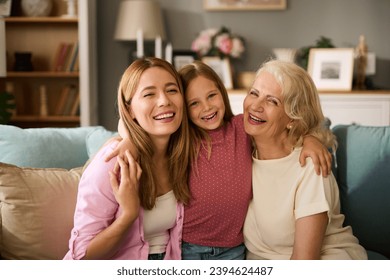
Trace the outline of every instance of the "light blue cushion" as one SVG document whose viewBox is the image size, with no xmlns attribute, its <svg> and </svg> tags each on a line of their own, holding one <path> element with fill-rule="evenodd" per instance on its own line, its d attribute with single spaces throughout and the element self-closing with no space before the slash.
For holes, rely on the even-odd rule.
<svg viewBox="0 0 390 280">
<path fill-rule="evenodd" d="M 70 169 L 76 167 L 82 166 L 89 159 L 86 146 L 86 136 L 98 127 L 57 128 L 36 128 L 22 129 L 14 126 L 6 125 L 0 125 L 0 161 L 6 163 L 13 164 L 22 167 L 46 168 L 53 167 Z"/>
<path fill-rule="evenodd" d="M 97 152 L 102 146 L 106 141 L 113 137 L 119 135 L 115 132 L 107 130 L 103 127 L 98 127 L 92 131 L 88 134 L 86 139 L 87 151 L 89 158 L 90 158 L 97 153 Z"/>
<path fill-rule="evenodd" d="M 333 128 L 339 144 L 336 154 L 337 163 L 336 176 L 339 185 L 342 210 L 346 217 L 346 223 L 352 226 L 354 234 L 357 236 L 361 244 L 367 249 L 384 255 L 390 258 L 390 141 L 390 127 L 371 127 L 348 125 L 340 125 Z"/>
</svg>

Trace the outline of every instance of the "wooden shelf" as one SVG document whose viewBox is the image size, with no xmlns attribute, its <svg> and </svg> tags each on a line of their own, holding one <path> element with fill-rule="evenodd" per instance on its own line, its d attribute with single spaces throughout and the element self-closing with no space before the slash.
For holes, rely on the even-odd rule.
<svg viewBox="0 0 390 280">
<path fill-rule="evenodd" d="M 7 17 L 3 20 L 7 23 L 78 23 L 78 18 L 55 17 Z"/>
<path fill-rule="evenodd" d="M 21 72 L 10 71 L 8 72 L 7 73 L 7 78 L 78 78 L 79 76 L 79 72 L 71 72 L 41 71 Z"/>
<path fill-rule="evenodd" d="M 13 117 L 12 116 L 11 122 L 66 122 L 73 122 L 77 123 L 81 120 L 79 116 L 48 116 L 28 115 L 18 115 Z"/>
<path fill-rule="evenodd" d="M 319 91 L 319 94 L 390 94 L 390 91 L 388 90 L 354 90 L 350 91 Z M 247 94 L 248 90 L 249 89 L 239 89 L 235 88 L 237 89 L 230 89 L 226 91 L 230 94 Z"/>
</svg>

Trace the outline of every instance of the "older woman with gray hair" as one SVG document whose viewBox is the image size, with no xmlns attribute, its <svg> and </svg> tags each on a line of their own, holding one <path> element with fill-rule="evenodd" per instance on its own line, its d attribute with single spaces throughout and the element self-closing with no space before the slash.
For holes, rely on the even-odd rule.
<svg viewBox="0 0 390 280">
<path fill-rule="evenodd" d="M 253 178 L 253 199 L 250 204 L 244 226 L 245 244 L 248 250 L 246 259 L 367 259 L 366 252 L 352 232 L 351 226 L 343 227 L 344 216 L 340 212 L 339 193 L 337 183 L 333 175 L 325 177 L 316 174 L 312 160 L 308 159 L 306 166 L 302 167 L 298 160 L 302 145 L 304 135 L 314 135 L 332 150 L 336 148 L 335 138 L 329 129 L 325 129 L 322 124 L 324 120 L 316 87 L 306 71 L 293 63 L 272 60 L 263 64 L 258 71 L 254 82 L 244 102 L 244 130 L 253 138 L 254 147 L 252 172 Z"/>
</svg>

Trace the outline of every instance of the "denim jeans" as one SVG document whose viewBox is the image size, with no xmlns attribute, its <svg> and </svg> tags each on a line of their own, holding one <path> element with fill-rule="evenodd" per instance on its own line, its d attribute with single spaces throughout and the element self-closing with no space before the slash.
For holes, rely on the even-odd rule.
<svg viewBox="0 0 390 280">
<path fill-rule="evenodd" d="M 182 247 L 182 259 L 185 260 L 245 260 L 245 248 L 244 244 L 234 247 L 213 247 L 197 245 L 192 243 L 183 242 Z"/>
<path fill-rule="evenodd" d="M 148 260 L 163 260 L 165 256 L 165 252 L 163 253 L 149 254 L 148 256 Z"/>
</svg>

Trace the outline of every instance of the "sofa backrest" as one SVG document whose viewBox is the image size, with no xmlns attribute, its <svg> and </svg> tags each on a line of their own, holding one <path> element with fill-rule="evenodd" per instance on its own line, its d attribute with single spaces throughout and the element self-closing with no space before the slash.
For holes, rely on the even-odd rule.
<svg viewBox="0 0 390 280">
<path fill-rule="evenodd" d="M 0 125 L 0 162 L 11 164 L 21 167 L 50 168 L 63 168 L 68 169 L 83 166 L 90 157 L 106 140 L 114 135 L 114 132 L 109 131 L 100 126 L 81 127 L 73 128 L 35 128 L 23 129 L 18 127 L 7 125 Z"/>
<path fill-rule="evenodd" d="M 390 147 L 390 127 L 372 127 L 353 125 L 338 125 L 332 129 L 339 144 L 336 154 L 337 167 L 335 170 L 335 175 L 339 184 L 341 207 L 346 218 L 345 223 L 352 226 L 353 232 L 358 238 L 361 244 L 368 250 L 378 252 L 390 258 Z"/>
</svg>

